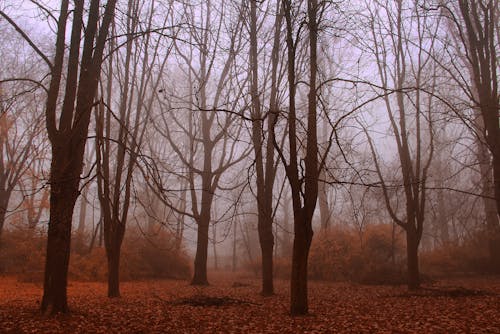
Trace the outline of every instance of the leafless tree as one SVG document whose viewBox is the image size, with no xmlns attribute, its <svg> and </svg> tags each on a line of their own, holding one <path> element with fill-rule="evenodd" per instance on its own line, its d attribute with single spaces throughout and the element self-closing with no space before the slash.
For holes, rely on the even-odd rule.
<svg viewBox="0 0 500 334">
<path fill-rule="evenodd" d="M 457 113 L 467 126 L 475 132 L 476 140 L 476 154 L 480 169 L 483 203 L 489 239 L 490 255 L 492 269 L 496 271 L 500 270 L 500 222 L 498 218 L 500 211 L 500 125 L 498 121 L 500 106 L 498 82 L 499 78 L 499 65 L 498 60 L 500 45 L 500 32 L 498 23 L 500 19 L 500 5 L 498 0 L 475 1 L 461 0 L 456 2 L 442 1 L 437 2 L 438 7 L 448 22 L 447 32 L 452 36 L 450 40 L 455 49 L 447 51 L 454 56 L 463 64 L 467 70 L 464 74 L 452 60 L 453 67 L 444 65 L 450 77 L 457 85 L 467 99 L 467 103 L 473 111 L 474 115 L 470 117 L 464 114 Z"/>
<path fill-rule="evenodd" d="M 293 208 L 294 234 L 291 282 L 291 301 L 290 310 L 292 315 L 300 315 L 308 313 L 307 268 L 309 251 L 313 237 L 312 221 L 316 205 L 318 193 L 318 179 L 320 168 L 318 156 L 317 115 L 317 70 L 318 13 L 321 11 L 318 2 L 314 0 L 307 1 L 307 17 L 309 57 L 308 61 L 309 69 L 309 78 L 308 83 L 309 87 L 307 111 L 305 117 L 307 121 L 304 147 L 298 146 L 299 134 L 298 127 L 300 126 L 296 108 L 297 78 L 296 55 L 298 42 L 296 39 L 294 13 L 295 4 L 288 0 L 282 0 L 286 29 L 286 40 L 288 68 L 288 159 L 275 140 L 275 147 L 284 166 L 291 191 Z M 305 157 L 302 161 L 300 156 L 301 150 L 305 150 Z"/>
<path fill-rule="evenodd" d="M 42 125 L 41 118 L 36 116 L 37 103 L 37 99 L 30 97 L 26 93 L 19 96 L 8 97 L 0 90 L 0 239 L 2 234 L 11 197 L 15 188 L 21 185 L 21 180 L 30 168 L 30 166 L 38 156 L 41 144 L 38 138 L 41 132 Z M 14 87 L 9 87 L 9 91 L 15 95 L 20 92 Z M 34 114 L 26 114 L 26 111 L 32 111 Z M 30 120 L 25 119 L 29 116 Z"/>
<path fill-rule="evenodd" d="M 434 120 L 439 104 L 434 97 L 436 82 L 436 65 L 432 56 L 439 22 L 421 12 L 418 2 L 414 1 L 408 6 L 401 1 L 377 1 L 369 10 L 369 23 L 373 45 L 372 49 L 378 71 L 380 86 L 384 89 L 382 94 L 389 121 L 391 131 L 394 136 L 397 155 L 396 159 L 401 181 L 393 180 L 389 181 L 376 149 L 376 144 L 366 128 L 364 129 L 382 190 L 386 207 L 393 221 L 403 228 L 406 233 L 407 249 L 408 289 L 417 289 L 420 285 L 418 250 L 424 226 L 427 197 L 426 187 L 429 169 L 434 153 Z M 391 190 L 400 183 L 405 201 L 404 211 L 398 213 L 391 201 Z"/>
<path fill-rule="evenodd" d="M 186 31 L 187 36 L 182 36 L 187 44 L 175 41 L 176 56 L 181 60 L 181 67 L 171 75 L 179 77 L 179 82 L 187 81 L 187 88 L 179 84 L 166 88 L 167 98 L 158 121 L 154 122 L 155 128 L 168 142 L 176 157 L 172 162 L 173 167 L 168 167 L 169 172 L 188 183 L 189 205 L 185 212 L 171 203 L 174 210 L 193 219 L 197 226 L 197 244 L 192 285 L 208 285 L 207 264 L 209 233 L 214 197 L 220 188 L 231 189 L 235 186 L 221 184 L 221 178 L 229 170 L 247 157 L 249 152 L 249 147 L 242 147 L 237 139 L 243 134 L 242 119 L 238 116 L 247 104 L 242 96 L 243 85 L 235 78 L 240 71 L 235 60 L 242 48 L 243 41 L 240 37 L 242 22 L 239 6 L 229 1 L 224 1 L 217 4 L 208 1 L 196 6 L 187 4 L 181 5 L 189 23 L 189 27 Z"/>
<path fill-rule="evenodd" d="M 67 277 L 69 260 L 73 209 L 79 193 L 80 177 L 91 112 L 101 67 L 104 49 L 110 24 L 115 11 L 116 0 L 107 1 L 106 6 L 100 6 L 99 0 L 80 1 L 75 4 L 74 8 L 70 8 L 70 0 L 61 0 L 58 18 L 51 13 L 50 18 L 56 21 L 56 31 L 54 55 L 52 60 L 37 46 L 15 21 L 2 11 L 0 13 L 21 35 L 47 65 L 50 73 L 50 83 L 47 89 L 47 98 L 45 111 L 47 132 L 51 143 L 52 153 L 50 183 L 51 187 L 50 202 L 50 217 L 48 233 L 44 288 L 44 294 L 41 305 L 42 312 L 52 313 L 68 312 L 67 297 Z M 68 46 L 66 36 L 70 31 L 70 40 Z"/>
<path fill-rule="evenodd" d="M 147 17 L 145 30 L 151 31 L 157 9 L 153 0 L 145 6 L 143 1 L 129 0 L 127 6 L 127 14 L 124 22 L 126 39 L 123 50 L 109 56 L 105 67 L 107 81 L 103 90 L 108 106 L 113 110 L 109 113 L 104 106 L 104 98 L 100 101 L 96 116 L 96 130 L 97 179 L 99 200 L 102 212 L 106 253 L 108 261 L 108 297 L 120 297 L 119 280 L 120 252 L 125 232 L 131 199 L 134 173 L 143 144 L 157 90 L 161 82 L 159 74 L 167 63 L 169 51 L 165 52 L 161 49 L 163 38 L 152 34 L 146 34 L 140 38 L 136 37 L 140 32 L 140 17 Z M 113 113 L 114 103 L 115 83 L 120 93 L 116 106 L 117 112 Z M 165 23 L 172 12 L 171 7 L 165 14 Z M 119 41 L 113 40 L 110 48 L 115 48 Z M 113 24 L 113 33 L 117 28 Z M 114 80 L 115 75 L 119 80 Z M 155 71 L 156 66 L 159 70 Z"/>
<path fill-rule="evenodd" d="M 275 177 L 277 169 L 273 144 L 275 140 L 272 128 L 276 122 L 278 108 L 278 70 L 280 51 L 280 37 L 282 17 L 280 5 L 278 1 L 275 15 L 273 43 L 271 58 L 271 81 L 269 103 L 269 110 L 266 114 L 262 109 L 262 95 L 259 91 L 259 53 L 257 19 L 257 0 L 250 0 L 249 32 L 250 36 L 250 72 L 251 80 L 250 84 L 252 129 L 252 138 L 255 161 L 256 193 L 258 216 L 258 230 L 261 249 L 262 271 L 262 295 L 274 295 L 273 276 L 273 249 L 274 245 L 273 224 L 273 192 Z M 267 123 L 267 133 L 263 130 Z"/>
</svg>

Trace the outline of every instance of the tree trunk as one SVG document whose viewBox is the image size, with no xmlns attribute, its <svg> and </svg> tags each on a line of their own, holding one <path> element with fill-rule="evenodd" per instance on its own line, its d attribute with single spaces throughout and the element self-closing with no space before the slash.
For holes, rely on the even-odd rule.
<svg viewBox="0 0 500 334">
<path fill-rule="evenodd" d="M 87 201 L 88 187 L 86 187 L 81 197 L 80 201 L 79 220 L 77 229 L 76 233 L 75 248 L 79 253 L 83 254 L 85 247 L 85 225 L 86 219 Z"/>
<path fill-rule="evenodd" d="M 308 288 L 308 256 L 313 234 L 312 230 L 307 222 L 300 221 L 299 224 L 295 224 L 296 229 L 293 246 L 292 273 L 291 276 L 291 307 L 290 311 L 292 315 L 303 315 L 308 313 Z M 305 220 L 301 217 L 295 217 L 295 220 Z"/>
<path fill-rule="evenodd" d="M 41 305 L 41 311 L 46 314 L 68 313 L 67 296 L 67 278 L 70 253 L 72 218 L 74 208 L 78 194 L 79 178 L 78 171 L 76 172 L 69 167 L 65 167 L 71 171 L 67 172 L 61 165 L 68 165 L 66 156 L 58 152 L 53 152 L 51 174 L 50 218 L 48 227 L 47 250 L 44 284 L 44 293 Z"/>
<path fill-rule="evenodd" d="M 101 215 L 99 222 L 98 223 L 98 245 L 99 247 L 103 247 L 104 243 L 104 219 Z"/>
<path fill-rule="evenodd" d="M 108 272 L 108 297 L 113 298 L 120 297 L 120 290 L 119 286 L 120 282 L 119 278 L 120 256 L 120 246 L 114 242 L 111 246 L 107 248 Z"/>
<path fill-rule="evenodd" d="M 292 252 L 292 237 L 291 239 L 292 228 L 290 222 L 292 218 L 290 214 L 290 203 L 291 201 L 287 194 L 284 198 L 283 207 L 283 229 L 284 229 L 283 233 L 282 242 L 281 256 L 285 258 L 289 258 Z"/>
<path fill-rule="evenodd" d="M 212 242 L 213 247 L 214 263 L 214 269 L 217 270 L 218 270 L 218 266 L 217 247 L 217 239 L 216 230 L 216 226 L 214 223 L 212 226 L 213 237 Z"/>
<path fill-rule="evenodd" d="M 491 164 L 491 156 L 486 146 L 479 140 L 477 142 L 477 157 L 479 164 L 481 174 L 482 192 L 481 191 L 486 223 L 486 229 L 488 238 L 490 265 L 492 272 L 500 272 L 500 238 L 499 223 L 495 199 L 490 198 L 494 196 L 493 188 Z"/>
<path fill-rule="evenodd" d="M 264 296 L 269 296 L 274 294 L 273 275 L 273 255 L 274 239 L 272 231 L 272 217 L 270 222 L 264 222 L 260 224 L 259 229 L 259 237 L 261 250 L 262 260 L 262 289 L 261 294 Z"/>
<path fill-rule="evenodd" d="M 198 224 L 197 243 L 197 247 L 194 265 L 194 273 L 193 278 L 191 282 L 192 285 L 208 285 L 207 272 L 207 259 L 208 243 L 209 221 L 203 222 L 200 221 Z"/>
<path fill-rule="evenodd" d="M 4 227 L 7 210 L 9 199 L 9 198 L 2 194 L 1 196 L 0 194 L 0 242 L 1 244 L 2 235 Z"/>
<path fill-rule="evenodd" d="M 237 222 L 234 222 L 233 225 L 233 236 L 232 255 L 232 272 L 236 272 L 237 262 L 237 255 L 236 251 L 237 245 Z"/>
<path fill-rule="evenodd" d="M 407 265 L 408 285 L 408 289 L 412 291 L 420 288 L 419 260 L 418 259 L 418 249 L 419 243 L 418 239 L 417 232 L 414 227 L 410 226 L 406 229 L 407 247 Z"/>
<path fill-rule="evenodd" d="M 330 226 L 330 213 L 327 194 L 326 183 L 324 182 L 325 174 L 324 170 L 322 170 L 320 176 L 320 180 L 318 186 L 319 189 L 318 194 L 318 201 L 320 212 L 321 230 L 324 231 L 328 230 Z"/>
<path fill-rule="evenodd" d="M 249 224 L 247 223 L 243 223 L 245 224 L 240 224 L 240 227 L 242 235 L 242 241 L 243 241 L 250 266 L 255 276 L 258 277 L 259 273 L 256 266 L 253 258 L 252 251 L 250 243 L 250 233 L 248 228 Z"/>
<path fill-rule="evenodd" d="M 263 134 L 263 123 L 261 109 L 261 103 L 259 93 L 258 70 L 257 15 L 257 0 L 252 0 L 250 6 L 250 54 L 251 76 L 252 116 L 252 138 L 255 155 L 256 182 L 257 190 L 258 222 L 258 231 L 261 250 L 262 272 L 262 288 L 261 295 L 268 296 L 274 294 L 273 277 L 273 251 L 274 243 L 272 209 L 272 190 L 274 183 L 274 154 L 272 147 L 274 138 L 271 130 L 266 144 L 264 148 Z M 264 149 L 266 153 L 266 161 L 263 160 Z"/>
<path fill-rule="evenodd" d="M 450 239 L 449 230 L 448 217 L 447 217 L 444 197 L 444 193 L 443 189 L 438 189 L 438 217 L 439 235 L 441 244 L 447 245 Z M 439 187 L 444 187 L 441 183 Z"/>
</svg>

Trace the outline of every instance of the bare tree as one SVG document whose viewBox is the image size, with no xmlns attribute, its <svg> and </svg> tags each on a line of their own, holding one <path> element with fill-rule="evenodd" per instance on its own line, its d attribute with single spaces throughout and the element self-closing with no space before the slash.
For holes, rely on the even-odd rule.
<svg viewBox="0 0 500 334">
<path fill-rule="evenodd" d="M 414 1 L 410 6 L 404 6 L 402 1 L 377 2 L 370 10 L 369 21 L 373 44 L 373 54 L 375 58 L 382 94 L 397 152 L 396 158 L 401 180 L 388 181 L 376 150 L 376 144 L 366 128 L 364 129 L 373 159 L 376 173 L 380 181 L 387 210 L 394 222 L 406 231 L 407 251 L 408 289 L 419 289 L 420 281 L 418 250 L 423 231 L 427 196 L 426 187 L 428 172 L 434 153 L 434 110 L 439 105 L 433 96 L 436 84 L 436 65 L 432 60 L 432 52 L 439 23 L 426 16 L 420 11 L 418 3 Z M 399 213 L 391 199 L 391 190 L 398 187 L 399 183 L 404 195 L 405 205 L 404 211 Z M 408 29 L 413 25 L 415 29 Z"/>
<path fill-rule="evenodd" d="M 258 35 L 257 22 L 257 0 L 250 0 L 250 69 L 251 80 L 250 84 L 252 129 L 252 138 L 255 160 L 255 169 L 257 194 L 256 194 L 258 214 L 258 230 L 261 249 L 262 271 L 262 295 L 274 295 L 273 276 L 273 249 L 274 245 L 273 224 L 273 193 L 274 183 L 277 167 L 275 163 L 273 144 L 275 140 L 272 128 L 276 122 L 278 111 L 278 73 L 280 42 L 280 35 L 282 16 L 280 12 L 280 3 L 277 1 L 276 16 L 274 27 L 273 47 L 271 57 L 272 62 L 270 95 L 269 102 L 269 112 L 264 114 L 262 110 L 262 98 L 259 89 Z M 265 120 L 267 120 L 267 137 L 264 131 Z"/>
<path fill-rule="evenodd" d="M 500 42 L 500 34 L 498 21 L 500 20 L 500 5 L 498 0 L 477 1 L 461 0 L 457 2 L 439 1 L 438 4 L 449 23 L 447 31 L 451 33 L 451 43 L 455 48 L 453 52 L 467 69 L 468 76 L 461 72 L 456 65 L 446 68 L 449 76 L 463 92 L 471 108 L 474 112 L 474 116 L 468 117 L 463 114 L 458 114 L 462 121 L 475 132 L 476 142 L 476 154 L 480 169 L 482 196 L 489 241 L 491 266 L 494 271 L 500 270 L 500 222 L 498 218 L 500 211 L 500 125 L 498 121 L 500 107 L 498 83 L 499 79 L 499 65 L 498 61 Z"/>
<path fill-rule="evenodd" d="M 49 209 L 49 190 L 46 183 L 45 169 L 47 168 L 45 161 L 46 157 L 42 154 L 31 161 L 30 165 L 19 184 L 21 193 L 23 197 L 23 202 L 22 206 L 25 211 L 26 209 L 27 227 L 33 232 L 38 225 L 45 210 Z"/>
<path fill-rule="evenodd" d="M 104 237 L 108 266 L 108 297 L 120 297 L 119 274 L 121 245 L 124 237 L 131 200 L 134 172 L 143 143 L 151 111 L 160 82 L 159 74 L 166 65 L 169 51 L 165 55 L 160 48 L 163 39 L 160 35 L 155 41 L 153 34 L 146 34 L 138 39 L 140 16 L 147 16 L 145 31 L 152 31 L 153 19 L 157 9 L 153 0 L 147 7 L 142 1 L 128 0 L 125 28 L 126 41 L 124 45 L 124 52 L 118 52 L 108 58 L 107 67 L 107 81 L 105 91 L 108 108 L 113 106 L 114 76 L 119 78 L 117 82 L 120 94 L 117 105 L 117 115 L 106 111 L 102 99 L 96 114 L 96 125 L 97 129 L 96 142 L 98 195 L 103 217 Z M 118 43 L 114 40 L 110 47 L 115 48 Z M 164 16 L 169 17 L 171 9 Z M 153 70 L 156 65 L 160 71 Z"/>
<path fill-rule="evenodd" d="M 22 36 L 46 64 L 50 71 L 50 83 L 48 88 L 45 113 L 47 132 L 51 143 L 52 153 L 50 183 L 51 187 L 50 202 L 50 217 L 48 233 L 44 286 L 44 293 L 41 305 L 42 312 L 51 313 L 68 312 L 67 297 L 67 277 L 69 260 L 73 209 L 79 193 L 80 176 L 82 169 L 84 152 L 92 107 L 100 73 L 104 49 L 110 24 L 115 11 L 116 0 L 109 0 L 105 6 L 100 6 L 100 0 L 90 0 L 87 7 L 85 1 L 76 2 L 75 7 L 70 9 L 70 0 L 61 0 L 58 19 L 53 14 L 49 17 L 56 20 L 56 40 L 53 60 L 43 53 L 22 29 L 4 11 L 0 13 Z M 70 44 L 66 46 L 66 35 L 70 31 Z M 60 106 L 61 95 L 63 91 L 62 106 Z"/>
<path fill-rule="evenodd" d="M 36 117 L 37 98 L 28 96 L 28 94 L 22 94 L 22 86 L 21 88 L 21 94 L 16 87 L 9 87 L 9 91 L 14 95 L 8 98 L 0 89 L 0 239 L 2 234 L 11 197 L 15 188 L 21 185 L 21 180 L 39 154 L 38 150 L 41 146 L 41 142 L 37 138 L 41 131 L 42 122 L 40 117 Z M 28 110 L 34 113 L 25 114 Z M 31 119 L 26 120 L 27 116 Z"/>
<path fill-rule="evenodd" d="M 249 148 L 242 148 L 238 140 L 242 135 L 243 129 L 238 110 L 246 105 L 242 96 L 243 86 L 235 79 L 238 71 L 235 60 L 241 49 L 243 41 L 239 38 L 242 25 L 242 19 L 238 5 L 233 8 L 228 0 L 217 4 L 208 1 L 199 6 L 184 4 L 183 8 L 190 25 L 185 40 L 190 43 L 186 46 L 175 40 L 176 55 L 183 61 L 176 74 L 187 81 L 187 88 L 177 84 L 169 90 L 170 98 L 163 106 L 160 122 L 154 122 L 155 129 L 167 139 L 176 157 L 175 164 L 181 164 L 181 172 L 174 172 L 175 168 L 168 168 L 169 172 L 188 182 L 190 207 L 184 212 L 171 203 L 174 210 L 193 219 L 197 225 L 197 244 L 192 285 L 208 285 L 207 266 L 209 232 L 214 198 L 221 187 L 221 178 L 229 170 L 248 156 Z M 235 187 L 227 184 L 226 189 Z M 219 68 L 221 72 L 216 72 L 215 68 Z"/>
<path fill-rule="evenodd" d="M 318 195 L 318 179 L 320 168 L 318 156 L 317 115 L 317 51 L 318 27 L 318 15 L 320 8 L 316 0 L 307 0 L 307 20 L 309 47 L 309 78 L 308 82 L 309 88 L 305 130 L 305 147 L 299 147 L 299 119 L 297 115 L 296 104 L 297 82 L 296 54 L 298 42 L 295 38 L 294 5 L 291 0 L 282 0 L 283 10 L 286 26 L 286 40 L 288 68 L 288 160 L 275 141 L 275 147 L 284 166 L 291 191 L 293 211 L 294 229 L 291 282 L 291 301 L 290 310 L 292 315 L 300 315 L 308 313 L 307 273 L 308 257 L 313 235 L 312 222 Z M 305 150 L 305 157 L 302 161 L 299 155 L 301 150 Z"/>
</svg>

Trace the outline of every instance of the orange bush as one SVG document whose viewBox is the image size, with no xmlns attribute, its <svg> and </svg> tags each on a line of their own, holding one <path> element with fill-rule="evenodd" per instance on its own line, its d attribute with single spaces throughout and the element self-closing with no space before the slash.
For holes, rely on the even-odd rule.
<svg viewBox="0 0 500 334">
<path fill-rule="evenodd" d="M 43 278 L 43 273 L 45 261 L 45 255 L 46 239 L 44 235 L 36 230 L 22 229 L 15 229 L 13 230 L 4 230 L 0 244 L 0 273 L 17 275 L 22 281 L 41 281 Z"/>
<path fill-rule="evenodd" d="M 309 277 L 315 279 L 338 281 L 347 280 L 369 284 L 400 283 L 405 281 L 403 266 L 401 262 L 402 245 L 400 239 L 396 238 L 393 244 L 390 225 L 373 225 L 368 227 L 361 236 L 355 230 L 347 228 L 337 228 L 324 232 L 319 233 L 314 239 L 312 244 L 309 262 Z"/>
<path fill-rule="evenodd" d="M 432 275 L 438 276 L 447 275 L 459 275 L 472 273 L 477 274 L 489 273 L 491 270 L 488 247 L 487 236 L 485 232 L 478 232 L 468 239 L 461 243 L 457 242 L 451 242 L 443 245 L 431 251 L 423 252 L 420 256 L 422 270 Z"/>
<path fill-rule="evenodd" d="M 333 281 L 351 281 L 369 284 L 382 284 L 386 283 L 395 284 L 405 283 L 406 278 L 404 268 L 404 245 L 400 235 L 396 236 L 393 246 L 392 238 L 392 225 L 373 225 L 367 227 L 360 237 L 357 231 L 348 227 L 335 227 L 325 232 L 321 231 L 315 234 L 313 239 L 309 257 L 308 275 L 310 279 Z M 289 279 L 291 272 L 291 258 L 277 256 L 274 260 L 274 277 Z M 260 275 L 261 258 L 256 258 L 253 263 L 248 262 L 243 266 L 246 271 L 253 272 L 256 276 Z M 393 248 L 394 246 L 394 260 L 393 257 Z"/>
<path fill-rule="evenodd" d="M 156 234 L 146 238 L 135 229 L 127 233 L 122 246 L 121 255 L 120 278 L 126 280 L 157 278 L 188 278 L 190 274 L 190 266 L 188 257 L 183 249 L 177 249 L 174 238 L 167 232 L 162 230 Z M 0 245 L 0 273 L 15 275 L 22 281 L 42 281 L 45 261 L 46 234 L 44 233 L 23 229 L 4 231 Z M 107 277 L 107 262 L 105 249 L 101 247 L 94 247 L 90 253 L 82 248 L 75 247 L 72 251 L 70 258 L 69 275 L 70 280 L 89 281 L 105 281 Z"/>
<path fill-rule="evenodd" d="M 124 281 L 141 279 L 168 278 L 184 279 L 189 277 L 190 273 L 189 259 L 182 249 L 177 250 L 175 246 L 175 240 L 171 234 L 166 231 L 161 230 L 153 235 L 145 236 L 138 230 L 132 229 L 126 233 L 121 249 L 120 268 L 120 279 Z M 70 278 L 77 280 L 103 281 L 107 279 L 107 262 L 105 249 L 102 247 L 95 247 L 90 254 L 81 255 L 77 253 L 72 254 L 70 261 Z"/>
<path fill-rule="evenodd" d="M 320 233 L 316 235 L 313 241 L 310 253 L 309 264 L 309 277 L 313 279 L 330 280 L 334 281 L 345 280 L 350 280 L 355 276 L 361 261 L 361 249 L 358 242 L 356 241 L 356 237 L 352 231 L 345 229 L 333 229 L 326 232 Z"/>
</svg>

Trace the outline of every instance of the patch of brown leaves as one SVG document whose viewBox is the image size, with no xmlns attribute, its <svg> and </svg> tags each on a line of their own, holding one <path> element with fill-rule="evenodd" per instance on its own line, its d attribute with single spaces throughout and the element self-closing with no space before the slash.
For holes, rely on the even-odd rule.
<svg viewBox="0 0 500 334">
<path fill-rule="evenodd" d="M 310 317 L 289 317 L 288 281 L 276 281 L 277 295 L 270 297 L 259 296 L 259 281 L 246 277 L 212 275 L 212 285 L 207 287 L 194 287 L 183 281 L 162 281 L 128 282 L 122 284 L 122 297 L 117 299 L 107 299 L 105 283 L 93 283 L 71 282 L 68 291 L 71 314 L 49 318 L 41 316 L 38 310 L 43 287 L 32 283 L 21 283 L 13 278 L 0 277 L 0 333 L 6 333 L 500 333 L 500 278 L 454 280 L 432 285 L 420 293 L 408 293 L 405 287 L 367 286 L 342 283 L 310 282 Z"/>
</svg>

